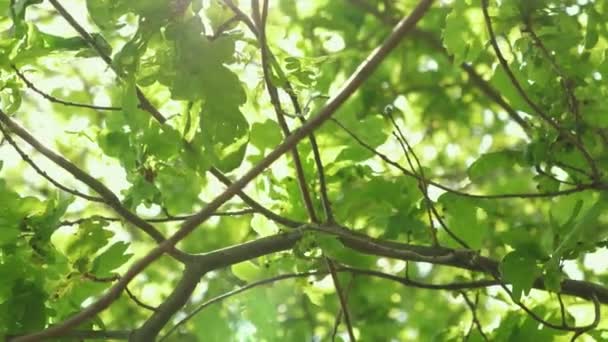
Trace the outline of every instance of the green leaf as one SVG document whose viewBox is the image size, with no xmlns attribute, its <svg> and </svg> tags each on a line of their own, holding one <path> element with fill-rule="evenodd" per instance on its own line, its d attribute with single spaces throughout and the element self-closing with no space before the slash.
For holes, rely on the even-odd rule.
<svg viewBox="0 0 608 342">
<path fill-rule="evenodd" d="M 473 249 L 478 249 L 482 247 L 484 240 L 488 233 L 486 224 L 477 217 L 478 205 L 475 201 L 470 199 L 461 197 L 451 193 L 446 193 L 441 195 L 438 201 L 443 206 L 443 213 L 446 219 L 445 221 L 449 229 L 459 238 L 465 241 Z M 445 238 L 448 244 L 455 247 L 459 245 L 444 234 L 443 230 L 441 230 L 442 234 Z"/>
<path fill-rule="evenodd" d="M 94 259 L 92 263 L 91 272 L 99 276 L 103 276 L 108 274 L 112 271 L 121 266 L 129 260 L 133 254 L 125 253 L 129 246 L 129 244 L 125 242 L 116 242 L 100 254 Z"/>
<path fill-rule="evenodd" d="M 251 127 L 250 136 L 250 143 L 261 151 L 263 152 L 267 149 L 273 148 L 279 144 L 282 140 L 282 137 L 280 128 L 276 122 L 271 120 L 267 120 L 262 123 L 255 122 Z"/>
<path fill-rule="evenodd" d="M 139 103 L 137 93 L 137 86 L 134 78 L 130 77 L 123 83 L 122 104 L 122 113 L 127 124 L 129 125 L 132 132 L 139 132 L 145 127 L 150 120 L 150 114 L 139 109 L 138 105 Z"/>
<path fill-rule="evenodd" d="M 160 191 L 160 195 L 165 208 L 171 213 L 175 213 L 190 212 L 196 204 L 200 203 L 199 195 L 203 186 L 203 182 L 199 176 L 191 169 L 184 167 L 179 164 L 159 168 L 155 181 Z"/>
<path fill-rule="evenodd" d="M 20 107 L 22 102 L 21 90 L 18 83 L 13 80 L 8 80 L 4 82 L 0 78 L 0 105 L 2 105 L 5 112 L 10 115 L 15 113 Z"/>
<path fill-rule="evenodd" d="M 500 265 L 500 271 L 504 280 L 512 285 L 512 289 L 513 299 L 518 302 L 521 298 L 522 294 L 527 295 L 532 288 L 535 280 L 541 275 L 541 269 L 538 267 L 536 259 L 532 258 L 526 253 L 522 251 L 516 250 L 506 255 L 503 259 Z"/>
<path fill-rule="evenodd" d="M 196 315 L 192 319 L 197 327 L 205 326 L 205 329 L 194 329 L 193 333 L 196 334 L 195 341 L 209 340 L 210 341 L 220 341 L 224 339 L 228 336 L 233 336 L 234 332 L 233 328 L 230 324 L 230 320 L 226 311 L 220 306 L 210 306 Z M 173 341 L 182 341 L 182 338 L 177 335 L 177 338 Z"/>
<path fill-rule="evenodd" d="M 261 279 L 263 276 L 264 271 L 257 266 L 257 265 L 250 261 L 245 261 L 231 266 L 231 270 L 234 275 L 238 278 L 244 281 L 249 282 L 255 281 Z"/>
<path fill-rule="evenodd" d="M 495 178 L 498 175 L 508 173 L 511 171 L 514 165 L 520 162 L 521 158 L 521 153 L 513 151 L 506 150 L 504 151 L 487 153 L 482 155 L 473 163 L 469 167 L 467 171 L 469 178 L 472 182 L 480 182 L 489 177 Z"/>
<path fill-rule="evenodd" d="M 279 227 L 274 222 L 269 220 L 262 215 L 258 214 L 254 214 L 251 220 L 251 226 L 254 231 L 261 237 L 273 235 L 279 232 Z"/>
<path fill-rule="evenodd" d="M 534 176 L 534 179 L 537 183 L 537 190 L 542 193 L 545 193 L 554 192 L 558 191 L 560 186 L 560 182 L 554 178 L 550 177 L 549 176 L 544 174 L 539 174 L 541 175 Z"/>
<path fill-rule="evenodd" d="M 555 249 L 552 256 L 552 260 L 557 260 L 565 255 L 570 259 L 576 258 L 579 252 L 595 249 L 595 243 L 605 239 L 608 234 L 607 228 L 603 225 L 598 224 L 598 220 L 600 216 L 608 206 L 608 195 L 603 192 L 591 206 L 582 215 L 579 220 L 574 220 L 583 205 L 578 201 L 573 210 L 571 217 L 565 225 L 561 229 L 560 243 Z"/>
<path fill-rule="evenodd" d="M 517 91 L 512 82 L 509 78 L 504 70 L 501 66 L 497 66 L 491 79 L 490 82 L 505 99 L 517 110 L 523 111 L 531 115 L 535 114 L 532 108 L 523 100 L 521 96 Z M 513 70 L 514 66 L 510 66 L 511 70 Z"/>
<path fill-rule="evenodd" d="M 177 154 L 181 145 L 181 137 L 178 131 L 169 125 L 159 126 L 154 122 L 151 128 L 146 130 L 143 134 L 143 137 L 141 141 L 144 145 L 147 153 L 154 156 L 159 160 L 167 161 Z"/>
<path fill-rule="evenodd" d="M 15 282 L 12 289 L 12 293 L 8 300 L 0 304 L 0 323 L 3 323 L 3 332 L 11 334 L 22 334 L 27 332 L 36 331 L 44 328 L 47 318 L 47 310 L 45 303 L 47 296 L 40 284 L 37 284 L 31 281 L 21 280 Z"/>
<path fill-rule="evenodd" d="M 446 49 L 450 55 L 454 56 L 454 64 L 458 65 L 464 62 L 474 62 L 482 51 L 483 47 L 479 38 L 471 29 L 472 26 L 468 19 L 470 13 L 474 9 L 467 5 L 465 0 L 456 0 L 452 6 L 452 9 L 446 18 L 445 27 L 442 33 L 443 43 Z M 481 22 L 476 23 L 481 25 Z"/>
<path fill-rule="evenodd" d="M 68 239 L 65 252 L 68 257 L 72 260 L 76 260 L 82 258 L 88 258 L 94 255 L 99 250 L 105 246 L 113 235 L 111 231 L 104 229 L 108 224 L 106 221 L 94 218 L 85 220 L 79 224 L 77 232 Z"/>
<path fill-rule="evenodd" d="M 127 7 L 125 1 L 107 0 L 87 0 L 86 3 L 89 14 L 94 23 L 103 30 L 110 30 L 119 28 L 119 24 L 117 22 L 118 18 Z"/>
<path fill-rule="evenodd" d="M 244 158 L 248 141 L 248 134 L 249 124 L 239 109 L 232 106 L 214 101 L 206 104 L 201 114 L 200 123 L 201 129 L 204 133 L 203 137 L 205 148 L 210 151 L 216 166 L 224 172 L 228 172 L 238 167 Z"/>
</svg>

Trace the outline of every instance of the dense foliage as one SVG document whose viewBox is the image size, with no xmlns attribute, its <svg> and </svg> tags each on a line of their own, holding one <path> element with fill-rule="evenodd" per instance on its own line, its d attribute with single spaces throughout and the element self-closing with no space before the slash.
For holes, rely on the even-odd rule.
<svg viewBox="0 0 608 342">
<path fill-rule="evenodd" d="M 0 0 L 0 335 L 14 341 L 113 339 L 180 341 L 608 341 L 608 286 L 608 82 L 608 2 L 589 0 L 400 0 L 140 0 Z"/>
</svg>

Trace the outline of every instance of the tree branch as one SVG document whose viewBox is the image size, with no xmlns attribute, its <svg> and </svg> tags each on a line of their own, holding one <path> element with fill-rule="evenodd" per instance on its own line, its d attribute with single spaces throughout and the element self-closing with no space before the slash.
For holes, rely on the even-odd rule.
<svg viewBox="0 0 608 342">
<path fill-rule="evenodd" d="M 131 331 L 125 330 L 118 330 L 114 331 L 110 330 L 93 330 L 89 331 L 79 330 L 75 330 L 64 333 L 61 337 L 65 339 L 88 340 L 128 340 L 131 334 Z M 17 335 L 8 335 L 4 337 L 9 341 L 17 340 L 21 336 Z"/>
<path fill-rule="evenodd" d="M 206 301 L 201 304 L 188 314 L 172 327 L 167 332 L 159 341 L 160 342 L 165 340 L 181 326 L 191 319 L 201 311 L 211 305 L 222 301 L 238 294 L 257 287 L 274 283 L 282 280 L 327 274 L 323 271 L 311 271 L 309 272 L 284 274 L 277 276 L 253 282 L 246 285 L 225 293 Z"/>
<path fill-rule="evenodd" d="M 117 217 L 109 217 L 103 216 L 96 215 L 89 217 L 81 218 L 71 221 L 67 220 L 60 223 L 61 226 L 67 226 L 78 225 L 88 220 L 95 219 L 99 219 L 112 222 L 115 222 L 123 220 L 123 218 Z M 191 217 L 193 215 L 179 215 L 177 216 L 164 217 L 154 218 L 145 218 L 144 221 L 152 223 L 161 223 L 170 222 L 183 221 Z M 246 215 L 251 214 L 257 212 L 252 209 L 243 209 L 241 210 L 216 212 L 211 215 L 214 216 L 233 216 Z"/>
<path fill-rule="evenodd" d="M 108 307 L 120 294 L 132 279 L 163 254 L 172 249 L 175 244 L 186 236 L 205 220 L 223 204 L 239 192 L 252 180 L 300 141 L 330 118 L 341 105 L 354 93 L 373 72 L 384 59 L 416 25 L 430 7 L 433 0 L 421 0 L 411 14 L 398 23 L 385 42 L 372 52 L 331 99 L 324 106 L 317 115 L 308 120 L 306 124 L 296 130 L 257 164 L 212 201 L 191 219 L 185 221 L 176 233 L 153 249 L 144 257 L 132 265 L 122 278 L 103 295 L 90 305 L 73 316 L 58 324 L 45 330 L 21 337 L 16 341 L 34 341 L 57 336 L 72 329 Z"/>
<path fill-rule="evenodd" d="M 290 249 L 300 240 L 306 231 L 315 231 L 336 236 L 342 244 L 346 247 L 365 254 L 408 261 L 421 261 L 489 274 L 498 271 L 498 261 L 477 255 L 474 251 L 459 250 L 442 247 L 412 245 L 376 239 L 338 227 L 309 226 L 285 233 L 267 237 L 203 254 L 196 256 L 186 268 L 187 280 L 181 280 L 185 283 L 178 287 L 189 289 L 197 283 L 200 277 L 209 271 L 218 269 L 265 255 Z M 442 285 L 422 284 L 400 277 L 380 274 L 376 271 L 359 269 L 346 266 L 339 266 L 336 271 L 346 271 L 380 277 L 400 282 L 404 285 L 432 289 L 460 290 L 497 285 L 501 285 L 500 281 L 494 280 L 484 280 L 467 283 L 457 283 Z M 586 299 L 599 303 L 608 304 L 608 288 L 588 282 L 566 279 L 561 282 L 561 293 Z M 184 303 L 184 299 L 175 294 L 176 300 L 158 309 L 155 317 L 162 317 L 167 320 L 182 306 L 176 305 L 180 302 Z M 545 290 L 543 281 L 539 278 L 534 282 L 534 288 Z M 16 339 L 20 341 L 31 338 L 30 335 Z M 124 282 L 124 275 L 118 282 Z"/>
</svg>

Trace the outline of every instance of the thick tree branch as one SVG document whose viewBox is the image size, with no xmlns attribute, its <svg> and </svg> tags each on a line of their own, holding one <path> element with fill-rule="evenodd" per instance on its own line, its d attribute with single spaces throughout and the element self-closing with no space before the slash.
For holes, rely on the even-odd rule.
<svg viewBox="0 0 608 342">
<path fill-rule="evenodd" d="M 154 341 L 161 330 L 175 313 L 186 304 L 198 284 L 201 277 L 204 273 L 201 272 L 200 265 L 191 264 L 186 267 L 182 274 L 182 278 L 172 292 L 146 321 L 139 329 L 133 331 L 130 341 L 135 342 L 141 341 L 142 342 Z"/>
<path fill-rule="evenodd" d="M 72 329 L 108 307 L 120 294 L 131 280 L 151 263 L 157 259 L 166 252 L 172 249 L 175 244 L 185 237 L 222 205 L 240 191 L 252 180 L 300 141 L 330 118 L 341 105 L 354 93 L 373 72 L 384 59 L 416 25 L 433 3 L 433 0 L 422 0 L 409 16 L 398 23 L 384 43 L 372 52 L 331 99 L 330 99 L 320 111 L 305 124 L 290 135 L 278 146 L 244 175 L 213 200 L 202 210 L 192 218 L 185 221 L 176 233 L 153 249 L 144 257 L 135 263 L 131 267 L 118 282 L 96 301 L 73 316 L 58 324 L 45 330 L 21 337 L 16 341 L 35 341 L 57 336 Z"/>
</svg>

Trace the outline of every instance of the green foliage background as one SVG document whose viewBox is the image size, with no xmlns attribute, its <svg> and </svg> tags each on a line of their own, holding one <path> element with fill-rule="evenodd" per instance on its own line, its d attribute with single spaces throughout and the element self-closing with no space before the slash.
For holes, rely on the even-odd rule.
<svg viewBox="0 0 608 342">
<path fill-rule="evenodd" d="M 323 257 L 360 271 L 341 270 L 338 277 L 356 338 L 361 341 L 567 341 L 581 331 L 580 340 L 608 341 L 608 320 L 598 320 L 587 329 L 568 329 L 594 322 L 594 303 L 605 317 L 608 311 L 597 293 L 561 297 L 563 280 L 572 278 L 602 287 L 608 282 L 608 102 L 608 1 L 528 0 L 501 1 L 455 0 L 436 2 L 417 26 L 327 123 L 314 132 L 324 169 L 323 182 L 308 139 L 297 144 L 303 173 L 299 176 L 291 153 L 285 155 L 243 189 L 256 202 L 290 221 L 306 223 L 310 218 L 300 190 L 302 174 L 316 214 L 325 221 L 322 181 L 337 223 L 352 231 L 385 241 L 468 250 L 472 265 L 481 255 L 500 262 L 497 273 L 426 263 L 361 253 L 340 243 L 334 236 L 317 231 L 306 232 L 294 247 L 204 273 L 191 297 L 164 326 L 161 336 L 204 302 L 244 285 L 283 274 L 314 272 L 250 289 L 205 307 L 165 339 L 171 341 L 305 341 L 348 340 L 348 324 L 337 325 L 343 309 Z M 9 336 L 26 335 L 59 323 L 96 301 L 133 263 L 158 244 L 116 210 L 117 205 L 149 221 L 161 235 L 170 236 L 187 216 L 200 210 L 226 188 L 217 173 L 236 180 L 283 141 L 282 120 L 293 131 L 317 112 L 417 2 L 362 0 L 271 1 L 265 29 L 270 62 L 262 63 L 260 40 L 226 1 L 206 0 L 96 0 L 59 2 L 88 35 L 76 31 L 53 1 L 0 0 L 0 111 L 21 125 L 43 146 L 58 153 L 114 192 L 116 203 L 40 154 L 40 148 L 18 138 L 3 118 L 0 155 L 0 333 Z M 182 277 L 184 265 L 167 254 L 139 274 L 112 305 L 74 330 L 126 332 L 140 328 L 153 314 L 133 298 L 155 307 L 162 306 Z M 176 246 L 186 253 L 204 253 L 293 230 L 236 197 Z M 451 290 L 419 288 L 434 284 L 469 283 L 494 277 L 509 285 Z M 277 88 L 282 111 L 276 114 L 265 80 Z M 233 4 L 248 18 L 252 14 L 249 0 Z M 552 329 L 525 312 L 521 306 L 563 329 Z M 394 275 L 410 284 L 370 275 L 362 270 Z M 42 172 L 72 192 L 63 191 L 41 176 Z M 161 113 L 167 122 L 159 122 L 151 112 Z"/>
</svg>

